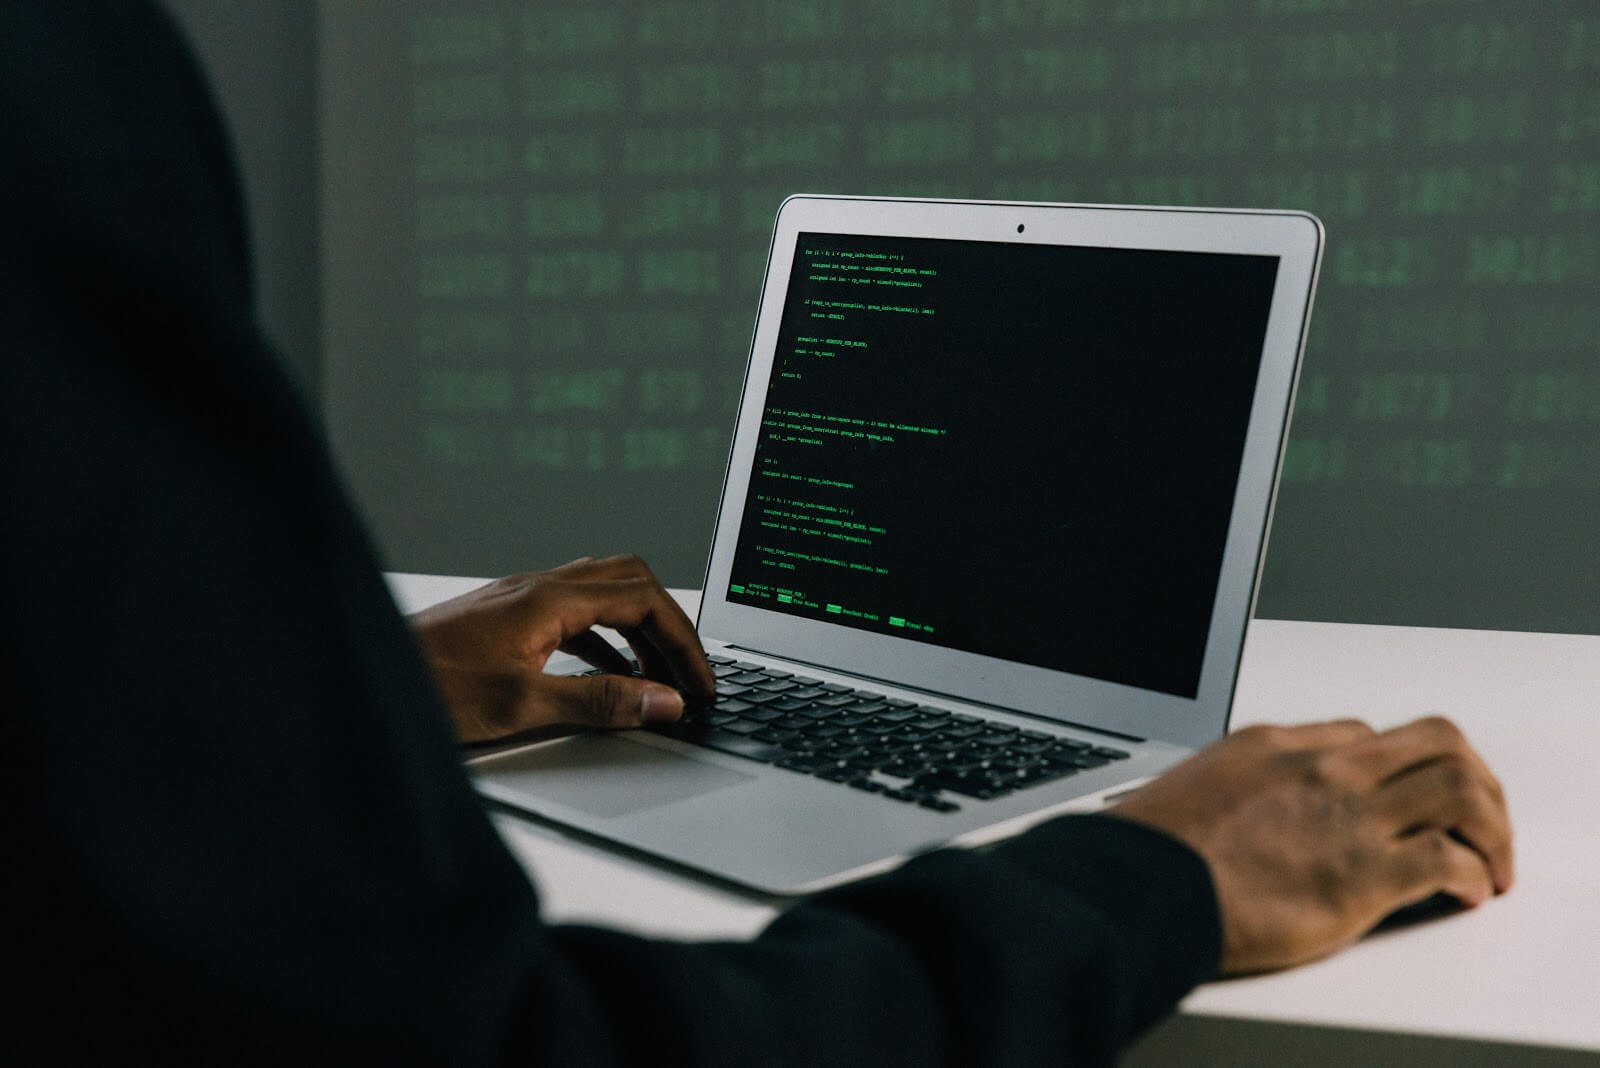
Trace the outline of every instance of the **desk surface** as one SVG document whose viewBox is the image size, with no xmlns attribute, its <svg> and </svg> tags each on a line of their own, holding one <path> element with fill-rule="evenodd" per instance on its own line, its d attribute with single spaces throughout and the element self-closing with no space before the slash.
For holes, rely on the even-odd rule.
<svg viewBox="0 0 1600 1068">
<path fill-rule="evenodd" d="M 1329 960 L 1280 974 L 1204 985 L 1182 1003 L 1187 1014 L 1600 1050 L 1600 776 L 1593 764 L 1600 747 L 1600 637 L 1258 620 L 1250 628 L 1232 726 L 1359 716 L 1382 728 L 1434 711 L 1447 714 L 1463 727 L 1505 785 L 1516 833 L 1517 883 L 1512 892 L 1473 911 L 1371 937 Z M 769 906 L 527 821 L 497 815 L 497 826 L 539 886 L 547 918 L 598 923 L 650 934 L 690 938 L 749 938 L 773 915 Z M 393 574 L 391 584 L 402 610 L 411 611 L 470 588 L 482 580 Z M 692 612 L 698 595 L 675 590 Z"/>
</svg>

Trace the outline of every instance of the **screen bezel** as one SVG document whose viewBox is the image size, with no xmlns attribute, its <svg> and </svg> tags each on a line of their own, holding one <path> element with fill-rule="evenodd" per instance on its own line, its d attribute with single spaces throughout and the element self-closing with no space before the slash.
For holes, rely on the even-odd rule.
<svg viewBox="0 0 1600 1068">
<path fill-rule="evenodd" d="M 1190 747 L 1205 745 L 1225 732 L 1246 631 L 1253 608 L 1323 244 L 1323 224 L 1305 212 L 837 197 L 800 194 L 783 201 L 777 216 L 704 585 L 698 624 L 701 636 L 780 657 L 1131 737 L 1154 738 Z M 1197 692 L 1188 698 L 733 603 L 727 593 L 798 236 L 805 232 L 1276 256 L 1279 263 Z"/>
</svg>

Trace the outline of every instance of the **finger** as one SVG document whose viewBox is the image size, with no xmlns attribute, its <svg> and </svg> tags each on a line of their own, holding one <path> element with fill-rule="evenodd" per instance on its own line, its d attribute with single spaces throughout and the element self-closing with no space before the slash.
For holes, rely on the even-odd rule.
<svg viewBox="0 0 1600 1068">
<path fill-rule="evenodd" d="M 644 634 L 632 630 L 623 632 L 623 636 L 632 650 L 639 667 L 640 674 L 647 678 L 675 685 L 683 684 L 683 680 L 679 679 L 673 669 L 669 658 L 656 650 Z"/>
<path fill-rule="evenodd" d="M 1258 725 L 1235 732 L 1234 738 L 1254 738 L 1271 747 L 1285 751 L 1320 749 L 1345 745 L 1374 736 L 1374 729 L 1363 722 L 1353 718 L 1292 726 Z"/>
<path fill-rule="evenodd" d="M 576 656 L 595 667 L 613 674 L 631 675 L 634 667 L 621 652 L 603 637 L 591 630 L 585 630 L 560 644 L 561 651 Z"/>
<path fill-rule="evenodd" d="M 1346 746 L 1337 753 L 1329 754 L 1329 761 L 1338 765 L 1358 781 L 1368 785 L 1377 785 L 1403 773 L 1408 769 L 1447 756 L 1464 756 L 1471 751 L 1459 729 L 1444 717 L 1428 717 L 1374 735 Z"/>
<path fill-rule="evenodd" d="M 677 603 L 653 578 L 636 577 L 627 579 L 561 583 L 557 596 L 564 634 L 576 634 L 596 624 L 617 628 L 641 656 L 641 667 L 648 667 L 657 679 L 679 679 L 685 687 L 705 696 L 714 692 L 715 680 L 692 624 Z"/>
<path fill-rule="evenodd" d="M 535 686 L 531 701 L 537 705 L 535 716 L 539 721 L 592 728 L 628 728 L 674 721 L 682 714 L 683 698 L 670 686 L 634 677 L 608 674 L 588 677 L 544 676 Z"/>
<path fill-rule="evenodd" d="M 1494 892 L 1492 877 L 1482 856 L 1453 838 L 1445 830 L 1433 829 L 1402 839 L 1396 848 L 1391 867 L 1396 906 L 1420 900 L 1442 891 L 1470 908 L 1490 899 Z"/>
<path fill-rule="evenodd" d="M 1444 829 L 1480 854 L 1488 865 L 1496 892 L 1508 890 L 1513 879 L 1512 834 L 1508 815 L 1496 785 L 1478 760 L 1447 757 L 1415 767 L 1386 783 L 1374 799 L 1374 809 L 1404 836 L 1423 830 Z"/>
</svg>

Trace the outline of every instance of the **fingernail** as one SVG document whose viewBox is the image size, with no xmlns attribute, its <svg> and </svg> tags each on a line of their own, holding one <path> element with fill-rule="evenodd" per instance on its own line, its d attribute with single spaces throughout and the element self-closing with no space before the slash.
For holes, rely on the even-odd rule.
<svg viewBox="0 0 1600 1068">
<path fill-rule="evenodd" d="M 665 685 L 647 685 L 642 688 L 641 718 L 644 723 L 656 723 L 676 721 L 681 715 L 683 708 L 683 699 L 677 691 Z"/>
</svg>

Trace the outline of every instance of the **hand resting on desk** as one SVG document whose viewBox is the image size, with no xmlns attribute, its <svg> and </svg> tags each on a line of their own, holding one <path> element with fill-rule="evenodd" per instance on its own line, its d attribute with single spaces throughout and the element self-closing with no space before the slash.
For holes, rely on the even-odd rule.
<svg viewBox="0 0 1600 1068">
<path fill-rule="evenodd" d="M 1112 812 L 1175 836 L 1202 857 L 1210 869 L 1221 911 L 1224 974 L 1265 971 L 1322 957 L 1352 942 L 1396 910 L 1442 893 L 1470 908 L 1509 888 L 1512 880 L 1511 833 L 1500 785 L 1454 725 L 1436 716 L 1381 733 L 1358 721 L 1245 729 L 1209 747 L 1123 800 Z M 462 741 L 481 742 L 547 727 L 629 727 L 679 716 L 683 700 L 674 687 L 698 697 L 712 694 L 715 682 L 689 619 L 638 557 L 580 560 L 549 571 L 510 576 L 415 614 L 414 624 Z M 545 675 L 542 667 L 558 648 L 614 674 L 577 679 Z M 645 678 L 630 677 L 632 666 L 590 627 L 616 627 L 634 650 Z"/>
<path fill-rule="evenodd" d="M 1397 909 L 1443 894 L 1470 908 L 1509 888 L 1512 881 L 1511 830 L 1500 785 L 1452 722 L 1432 716 L 1380 734 L 1362 722 L 1344 721 L 1289 727 L 1251 726 L 1209 747 L 1128 797 L 1111 812 L 1170 833 L 1195 849 L 1209 865 L 1222 914 L 1224 975 L 1282 968 L 1324 956 L 1357 939 Z"/>
<path fill-rule="evenodd" d="M 689 618 L 638 557 L 620 556 L 599 560 L 584 558 L 547 571 L 509 576 L 416 613 L 410 618 L 460 739 L 472 744 L 551 727 L 622 728 L 678 719 L 684 703 L 678 690 L 708 698 L 715 682 Z M 612 673 L 588 678 L 551 676 L 542 668 L 558 649 Z M 622 634 L 638 659 L 644 678 L 631 677 L 632 667 L 593 627 L 613 627 Z"/>
</svg>

